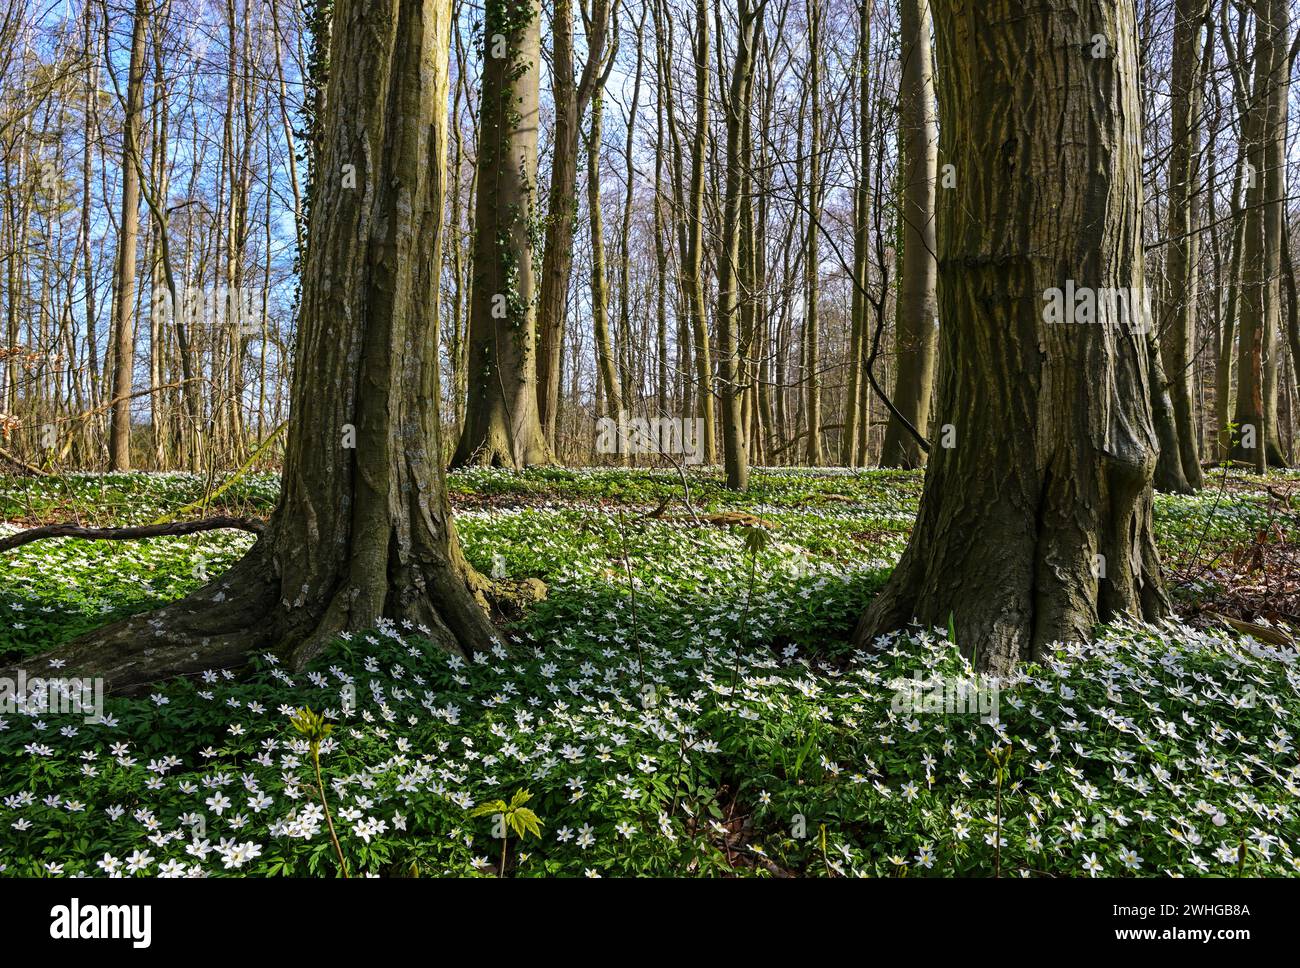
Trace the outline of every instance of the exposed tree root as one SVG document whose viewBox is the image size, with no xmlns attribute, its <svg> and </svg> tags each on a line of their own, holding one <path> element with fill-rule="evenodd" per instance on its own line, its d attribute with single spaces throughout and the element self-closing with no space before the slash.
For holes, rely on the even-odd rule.
<svg viewBox="0 0 1300 968">
<path fill-rule="evenodd" d="M 224 575 L 174 603 L 90 632 L 65 645 L 20 663 L 29 676 L 58 668 L 58 674 L 104 677 L 107 693 L 134 694 L 163 679 L 197 675 L 207 670 L 242 668 L 254 655 L 266 652 L 279 656 L 291 669 L 300 670 L 343 632 L 364 632 L 384 618 L 410 623 L 439 647 L 466 655 L 489 647 L 498 635 L 490 615 L 501 621 L 518 620 L 528 605 L 545 597 L 545 586 L 536 579 L 492 581 L 465 566 L 459 577 L 454 568 L 428 568 L 382 596 L 379 611 L 369 611 L 370 591 L 346 580 L 337 583 L 329 595 L 295 602 L 286 597 L 265 537 Z M 0 677 L 15 677 L 18 667 L 0 670 Z"/>
</svg>

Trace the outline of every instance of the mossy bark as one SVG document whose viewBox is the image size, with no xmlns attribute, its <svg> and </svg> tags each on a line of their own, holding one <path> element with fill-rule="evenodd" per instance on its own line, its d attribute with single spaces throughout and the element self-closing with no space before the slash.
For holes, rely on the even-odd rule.
<svg viewBox="0 0 1300 968">
<path fill-rule="evenodd" d="M 536 303 L 532 235 L 535 230 L 540 61 L 540 0 L 488 0 L 484 14 L 483 92 L 480 106 L 474 251 L 469 344 L 468 392 L 465 421 L 452 461 L 453 466 L 480 465 L 519 468 L 553 462 L 540 419 L 537 395 Z"/>
</svg>

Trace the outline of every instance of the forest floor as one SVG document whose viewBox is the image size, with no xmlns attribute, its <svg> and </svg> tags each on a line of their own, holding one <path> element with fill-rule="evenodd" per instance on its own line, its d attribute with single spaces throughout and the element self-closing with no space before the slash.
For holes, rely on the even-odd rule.
<svg viewBox="0 0 1300 968">
<path fill-rule="evenodd" d="M 1291 729 L 1300 716 L 1300 665 L 1288 625 L 1300 628 L 1300 477 L 1215 471 L 1199 496 L 1156 496 L 1157 531 L 1179 616 L 1159 626 L 1112 626 L 1003 682 L 978 681 L 951 641 L 954 629 L 912 629 L 855 652 L 846 641 L 854 622 L 903 549 L 921 490 L 919 473 L 758 470 L 750 493 L 735 496 L 706 472 L 690 476 L 689 501 L 672 470 L 459 471 L 448 480 L 467 557 L 486 574 L 544 580 L 549 594 L 508 630 L 494 653 L 467 664 L 430 648 L 417 628 L 386 627 L 340 640 L 305 673 L 291 675 L 267 655 L 251 671 L 162 684 L 150 697 L 107 699 L 101 720 L 37 710 L 0 711 L 0 874 L 336 875 L 340 869 L 307 744 L 289 721 L 295 709 L 310 706 L 337 724 L 320 751 L 327 804 L 351 875 L 498 875 L 537 875 L 1038 876 L 1300 873 L 1300 774 Z M 254 540 L 243 531 L 119 542 L 43 540 L 0 556 L 0 664 L 23 661 L 87 629 L 177 598 L 230 565 Z M 169 516 L 266 515 L 279 487 L 274 476 L 245 477 L 213 497 L 214 483 L 195 476 L 131 474 L 0 479 L 0 534 L 58 520 L 93 525 L 144 524 Z M 503 828 L 496 820 L 524 790 L 541 827 Z M 28 676 L 68 674 L 29 667 Z"/>
</svg>

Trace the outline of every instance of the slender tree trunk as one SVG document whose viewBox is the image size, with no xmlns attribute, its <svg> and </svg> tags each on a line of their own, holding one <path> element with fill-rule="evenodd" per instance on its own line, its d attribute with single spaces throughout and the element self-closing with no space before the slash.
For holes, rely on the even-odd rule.
<svg viewBox="0 0 1300 968">
<path fill-rule="evenodd" d="M 146 32 L 150 10 L 149 0 L 136 0 L 133 21 L 123 134 L 121 211 L 113 327 L 113 398 L 110 414 L 109 462 L 111 471 L 123 471 L 131 468 L 131 398 L 135 343 L 134 315 L 136 262 L 140 192 L 138 164 L 142 126 L 146 43 Z"/>
<path fill-rule="evenodd" d="M 735 59 L 725 107 L 727 136 L 722 247 L 718 260 L 719 266 L 717 318 L 720 372 L 720 393 L 723 428 L 724 460 L 727 486 L 735 491 L 748 489 L 749 459 L 740 388 L 741 358 L 738 349 L 737 319 L 740 306 L 740 280 L 742 192 L 749 160 L 745 153 L 744 133 L 749 112 L 753 69 L 753 47 L 757 12 L 749 7 L 749 0 L 738 0 L 739 27 Z"/>
<path fill-rule="evenodd" d="M 870 26 L 871 4 L 868 0 L 859 0 L 858 48 L 855 66 L 857 85 L 855 106 L 856 132 L 858 140 L 858 164 L 853 207 L 854 247 L 853 282 L 850 307 L 850 341 L 848 363 L 849 376 L 846 397 L 845 425 L 840 460 L 845 466 L 856 467 L 858 463 L 859 422 L 869 418 L 860 406 L 860 388 L 865 379 L 862 369 L 864 337 L 868 305 L 865 297 L 870 240 L 869 204 L 870 138 Z"/>
<path fill-rule="evenodd" d="M 897 310 L 897 371 L 892 403 L 919 434 L 928 437 L 931 399 L 937 342 L 937 280 L 935 211 L 938 165 L 933 73 L 931 64 L 929 0 L 901 0 L 900 17 L 902 72 L 900 95 L 900 153 L 902 157 L 902 253 Z M 881 466 L 911 468 L 922 467 L 926 455 L 915 438 L 891 411 L 882 445 Z"/>
<path fill-rule="evenodd" d="M 643 4 L 636 30 L 637 48 L 631 99 L 627 111 L 624 146 L 625 170 L 624 198 L 620 229 L 618 278 L 619 304 L 619 324 L 617 334 L 621 372 L 621 391 L 625 406 L 634 408 L 640 393 L 641 382 L 632 358 L 634 345 L 631 306 L 631 235 L 636 163 L 634 154 L 635 132 L 643 78 L 644 58 L 644 28 L 649 6 Z"/>
<path fill-rule="evenodd" d="M 821 418 L 822 401 L 819 304 L 820 300 L 820 258 L 819 235 L 821 231 L 822 159 L 821 61 L 822 57 L 821 33 L 823 13 L 821 0 L 807 0 L 809 63 L 810 132 L 809 136 L 807 252 L 805 266 L 806 280 L 804 314 L 804 332 L 806 375 L 806 415 L 807 433 L 805 457 L 808 464 L 815 467 L 824 463 Z"/>
<path fill-rule="evenodd" d="M 1181 477 L 1189 490 L 1199 490 L 1202 483 L 1193 390 L 1199 271 L 1197 178 L 1203 96 L 1202 57 L 1202 32 L 1209 14 L 1209 0 L 1178 0 L 1175 13 L 1171 86 L 1172 138 L 1169 174 L 1168 245 L 1166 254 L 1167 298 L 1162 301 L 1165 311 L 1160 330 L 1164 365 L 1169 383 L 1178 448 L 1174 457 L 1181 465 Z M 1163 455 L 1156 474 L 1156 487 L 1178 484 L 1177 479 L 1169 479 L 1162 473 Z"/>
<path fill-rule="evenodd" d="M 86 87 L 84 102 L 84 134 L 82 180 L 83 203 L 81 233 L 85 323 L 91 406 L 98 407 L 101 399 L 100 386 L 95 269 L 91 242 L 92 218 L 93 130 L 97 122 L 97 97 L 99 88 L 98 47 L 92 41 L 92 7 L 87 3 L 83 33 L 83 49 L 87 67 Z"/>
<path fill-rule="evenodd" d="M 705 173 L 708 133 L 709 46 L 710 18 L 706 0 L 696 0 L 695 89 L 695 128 L 691 151 L 691 172 L 688 208 L 686 217 L 687 249 L 681 274 L 693 345 L 695 369 L 694 392 L 704 427 L 704 454 L 707 464 L 716 463 L 716 434 L 712 380 L 712 363 L 708 336 L 703 271 Z"/>
<path fill-rule="evenodd" d="M 765 79 L 760 107 L 756 114 L 759 130 L 757 141 L 757 171 L 751 175 L 756 198 L 753 229 L 753 276 L 750 297 L 753 308 L 753 343 L 749 350 L 750 370 L 754 384 L 754 413 L 755 425 L 750 434 L 753 443 L 752 460 L 762 466 L 772 462 L 774 419 L 772 400 L 772 322 L 770 317 L 772 304 L 769 288 L 768 239 L 772 201 L 772 173 L 770 169 L 767 132 L 771 131 L 777 84 L 772 64 L 771 34 L 761 16 L 756 28 L 756 44 Z M 751 157 L 755 138 L 751 123 L 749 135 Z"/>
<path fill-rule="evenodd" d="M 664 171 L 667 160 L 666 130 L 667 113 L 665 102 L 669 94 L 665 89 L 670 82 L 670 52 L 667 46 L 666 14 L 662 0 L 654 0 L 656 104 L 656 138 L 654 160 L 654 199 L 652 232 L 654 237 L 656 273 L 655 284 L 656 372 L 656 416 L 667 416 L 670 398 L 668 332 L 668 268 L 671 218 L 666 216 L 667 201 L 664 188 Z"/>
<path fill-rule="evenodd" d="M 1231 198 L 1231 220 L 1232 232 L 1229 257 L 1226 304 L 1216 363 L 1215 385 L 1216 389 L 1215 411 L 1217 442 L 1217 456 L 1221 459 L 1229 459 L 1234 441 L 1230 430 L 1231 398 L 1236 340 L 1236 323 L 1238 319 L 1242 286 L 1242 268 L 1245 234 L 1245 219 L 1244 200 L 1247 193 L 1246 177 L 1244 173 L 1245 145 L 1239 147 L 1235 171 L 1242 173 L 1234 182 Z"/>
<path fill-rule="evenodd" d="M 577 183 L 577 130 L 581 115 L 577 103 L 577 89 L 573 80 L 573 0 L 555 0 L 551 18 L 551 99 L 555 105 L 555 143 L 551 153 L 551 183 L 546 195 L 546 239 L 542 249 L 541 297 L 537 305 L 537 411 L 548 446 L 555 448 L 555 412 L 559 408 L 560 364 L 564 354 L 564 306 L 568 296 L 569 271 L 573 263 L 573 220 Z"/>
<path fill-rule="evenodd" d="M 537 360 L 538 411 L 548 445 L 554 448 L 565 331 L 565 312 L 572 264 L 580 119 L 603 72 L 609 3 L 605 0 L 593 2 L 588 34 L 588 57 L 580 83 L 574 81 L 572 0 L 554 0 L 552 24 L 552 61 L 555 126 L 537 319 L 539 344 Z"/>
<path fill-rule="evenodd" d="M 617 415 L 623 408 L 621 386 L 611 342 L 603 221 L 600 193 L 600 155 L 603 126 L 603 95 L 598 93 L 593 99 L 590 135 L 587 140 L 587 190 L 592 252 L 591 273 L 591 310 L 599 376 L 603 390 L 605 411 Z"/>
<path fill-rule="evenodd" d="M 153 467 L 159 470 L 167 469 L 170 436 L 165 418 L 165 402 L 161 389 L 165 379 L 164 371 L 166 346 L 164 328 L 165 314 L 158 310 L 163 300 L 170 304 L 162 253 L 165 227 L 155 218 L 151 224 L 149 257 L 150 299 L 149 323 L 150 333 L 150 426 L 153 449 Z M 152 193 L 164 199 L 169 197 L 168 149 L 170 120 L 169 90 L 165 72 L 165 54 L 160 38 L 155 38 L 153 49 L 154 74 L 152 98 L 153 110 L 149 176 Z"/>
<path fill-rule="evenodd" d="M 1284 467 L 1290 465 L 1290 455 L 1281 443 L 1278 404 L 1281 384 L 1280 372 L 1283 353 L 1284 322 L 1282 316 L 1284 226 L 1287 210 L 1287 121 L 1289 110 L 1290 77 L 1294 59 L 1289 55 L 1292 39 L 1290 0 L 1272 0 L 1271 13 L 1273 71 L 1268 94 L 1268 125 L 1265 150 L 1265 209 L 1264 213 L 1266 294 L 1264 392 L 1266 440 L 1269 464 Z"/>
</svg>

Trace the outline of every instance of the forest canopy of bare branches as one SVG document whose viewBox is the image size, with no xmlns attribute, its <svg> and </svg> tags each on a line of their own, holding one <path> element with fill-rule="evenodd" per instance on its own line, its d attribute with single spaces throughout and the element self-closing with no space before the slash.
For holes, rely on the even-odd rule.
<svg viewBox="0 0 1300 968">
<path fill-rule="evenodd" d="M 246 460 L 287 418 L 300 258 L 306 241 L 313 154 L 329 64 L 311 29 L 329 18 L 330 4 L 153 0 L 142 5 L 12 1 L 0 25 L 5 84 L 0 109 L 4 341 L 0 401 L 6 454 L 43 470 L 146 469 L 199 471 Z M 929 433 L 935 350 L 934 196 L 960 176 L 940 157 L 929 41 L 905 43 L 897 4 L 766 3 L 751 42 L 739 204 L 734 331 L 735 381 L 751 463 L 918 466 Z M 557 460 L 574 465 L 610 460 L 597 449 L 599 418 L 706 418 L 704 456 L 721 461 L 720 386 L 719 278 L 726 263 L 727 122 L 738 35 L 734 10 L 690 3 L 616 3 L 577 12 L 563 0 L 541 23 L 549 38 L 553 13 L 571 25 L 567 49 L 541 44 L 528 228 L 545 377 L 545 435 Z M 1263 446 L 1237 457 L 1285 467 L 1295 444 L 1295 320 L 1290 249 L 1293 23 L 1271 38 L 1253 4 L 1151 2 L 1135 9 L 1144 153 L 1142 235 L 1168 399 L 1157 408 L 1185 459 L 1160 471 L 1175 491 L 1199 485 L 1198 465 L 1228 456 L 1232 424 L 1256 419 Z M 438 286 L 443 418 L 449 450 L 464 422 L 470 359 L 484 9 L 457 2 L 452 11 L 446 228 Z M 273 441 L 257 458 L 272 467 L 283 445 Z M 557 55 L 571 79 L 557 82 Z M 546 248 L 567 241 L 562 260 Z M 124 277 L 121 251 L 135 253 Z"/>
</svg>

